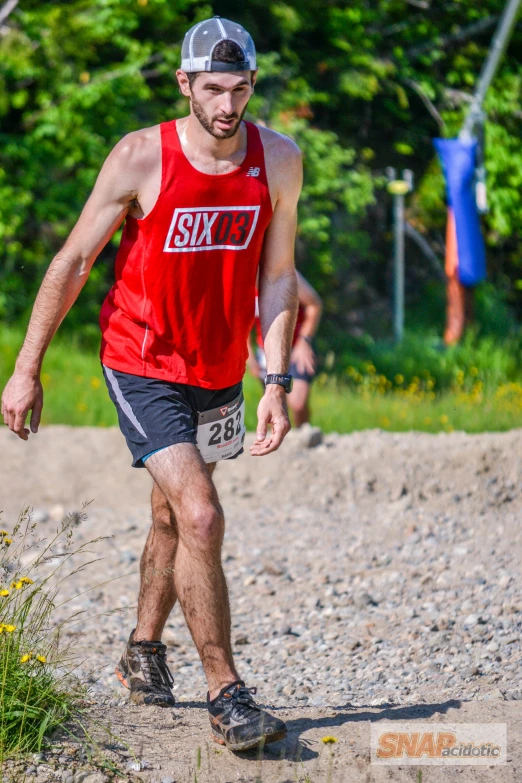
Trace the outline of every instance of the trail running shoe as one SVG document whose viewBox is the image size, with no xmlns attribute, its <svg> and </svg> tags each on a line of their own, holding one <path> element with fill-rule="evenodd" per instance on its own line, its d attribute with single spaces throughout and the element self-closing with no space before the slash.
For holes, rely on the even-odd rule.
<svg viewBox="0 0 522 783">
<path fill-rule="evenodd" d="M 136 704 L 169 707 L 175 706 L 175 699 L 171 690 L 174 681 L 166 663 L 166 647 L 162 642 L 148 641 L 133 642 L 134 629 L 130 635 L 126 648 L 115 670 L 116 674 L 123 685 L 130 690 L 130 700 Z"/>
<path fill-rule="evenodd" d="M 286 727 L 284 722 L 261 709 L 255 702 L 251 694 L 256 693 L 257 688 L 246 688 L 244 681 L 237 681 L 225 687 L 215 699 L 211 701 L 207 693 L 207 703 L 212 730 L 213 739 L 221 745 L 225 745 L 230 749 L 235 751 L 244 750 L 280 740 L 286 736 Z"/>
</svg>

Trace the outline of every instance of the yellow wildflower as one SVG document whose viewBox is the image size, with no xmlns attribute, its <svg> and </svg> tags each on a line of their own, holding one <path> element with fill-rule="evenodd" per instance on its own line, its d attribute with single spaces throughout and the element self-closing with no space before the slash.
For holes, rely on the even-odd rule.
<svg viewBox="0 0 522 783">
<path fill-rule="evenodd" d="M 10 539 L 4 536 L 3 543 L 8 546 L 12 543 L 12 539 Z"/>
<path fill-rule="evenodd" d="M 0 535 L 5 536 L 6 536 L 10 535 L 8 531 L 2 530 L 0 530 Z"/>
<path fill-rule="evenodd" d="M 25 663 L 32 659 L 32 653 L 27 653 L 23 655 L 20 660 L 20 663 Z"/>
<path fill-rule="evenodd" d="M 19 581 L 21 582 L 29 585 L 35 583 L 28 577 L 23 576 Z"/>
<path fill-rule="evenodd" d="M 325 744 L 333 744 L 338 742 L 338 740 L 336 737 L 328 735 L 328 736 L 323 737 L 321 741 Z"/>
<path fill-rule="evenodd" d="M 37 655 L 36 658 L 40 663 L 46 663 L 47 659 L 46 660 L 46 656 L 41 655 Z"/>
<path fill-rule="evenodd" d="M 16 630 L 16 626 L 9 624 L 2 624 L 4 630 L 8 633 L 12 633 Z"/>
<path fill-rule="evenodd" d="M 11 587 L 18 590 L 23 588 L 23 582 L 20 580 L 12 582 Z"/>
<path fill-rule="evenodd" d="M 101 386 L 101 382 L 99 378 L 94 376 L 92 378 L 91 376 L 90 384 L 93 389 L 97 389 Z"/>
<path fill-rule="evenodd" d="M 87 411 L 87 404 L 84 402 L 79 402 L 78 404 L 77 402 L 76 408 L 79 412 L 83 412 Z"/>
<path fill-rule="evenodd" d="M 449 420 L 448 416 L 446 415 L 441 415 L 439 420 L 441 424 L 447 424 Z"/>
<path fill-rule="evenodd" d="M 404 383 L 404 379 L 403 375 L 399 374 L 398 373 L 395 377 L 395 381 L 397 385 L 401 385 Z"/>
<path fill-rule="evenodd" d="M 0 596 L 5 597 L 7 597 L 10 593 L 11 592 L 7 589 L 4 589 L 0 591 Z"/>
</svg>

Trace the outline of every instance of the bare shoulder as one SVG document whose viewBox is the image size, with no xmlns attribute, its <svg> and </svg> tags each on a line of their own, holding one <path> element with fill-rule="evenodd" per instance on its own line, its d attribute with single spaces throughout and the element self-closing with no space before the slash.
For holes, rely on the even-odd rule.
<svg viewBox="0 0 522 783">
<path fill-rule="evenodd" d="M 290 165 L 300 165 L 301 161 L 301 152 L 297 144 L 291 139 L 283 134 L 266 127 L 257 125 L 263 145 L 266 159 L 271 163 L 273 159 L 278 163 L 284 161 L 288 161 Z"/>
<path fill-rule="evenodd" d="M 129 133 L 120 140 L 111 151 L 104 163 L 96 184 L 96 192 L 110 194 L 110 197 L 128 203 L 139 197 L 141 203 L 142 197 L 145 202 L 155 199 L 161 180 L 161 139 L 160 126 L 158 125 Z"/>
<path fill-rule="evenodd" d="M 161 151 L 161 141 L 160 126 L 157 125 L 138 130 L 130 133 L 123 137 L 115 146 L 109 156 L 109 159 L 113 159 L 115 163 L 119 163 L 123 166 L 133 165 L 138 166 L 144 165 L 145 166 L 149 165 L 157 158 Z"/>
<path fill-rule="evenodd" d="M 258 126 L 264 150 L 268 183 L 273 205 L 283 197 L 287 197 L 293 201 L 297 200 L 302 184 L 302 156 L 298 145 L 291 139 L 285 135 L 263 126 Z"/>
</svg>

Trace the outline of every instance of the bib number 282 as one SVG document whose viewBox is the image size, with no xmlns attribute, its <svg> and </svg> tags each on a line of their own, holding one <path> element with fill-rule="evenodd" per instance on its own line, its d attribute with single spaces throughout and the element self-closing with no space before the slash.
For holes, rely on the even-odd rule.
<svg viewBox="0 0 522 783">
<path fill-rule="evenodd" d="M 197 437 L 197 445 L 205 462 L 209 463 L 231 458 L 239 452 L 243 445 L 245 434 L 244 414 L 245 406 L 242 391 L 232 402 L 222 406 L 199 414 Z"/>
<path fill-rule="evenodd" d="M 209 446 L 217 446 L 224 442 L 226 443 L 232 440 L 236 436 L 241 434 L 242 422 L 242 415 L 240 409 L 235 415 L 235 417 L 230 417 L 226 419 L 224 424 L 220 422 L 216 422 L 210 426 L 211 437 L 208 443 Z"/>
</svg>

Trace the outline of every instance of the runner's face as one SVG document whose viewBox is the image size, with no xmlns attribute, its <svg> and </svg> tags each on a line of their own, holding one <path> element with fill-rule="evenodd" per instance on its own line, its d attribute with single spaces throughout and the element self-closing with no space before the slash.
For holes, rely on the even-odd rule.
<svg viewBox="0 0 522 783">
<path fill-rule="evenodd" d="M 222 73 L 214 72 L 200 74 L 195 80 L 190 91 L 190 98 L 193 112 L 205 130 L 217 139 L 225 139 L 233 137 L 239 128 L 253 90 L 255 74 L 252 78 L 249 71 L 234 73 Z"/>
</svg>

